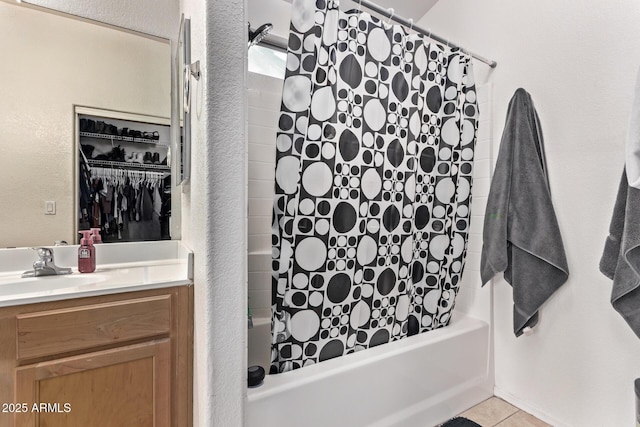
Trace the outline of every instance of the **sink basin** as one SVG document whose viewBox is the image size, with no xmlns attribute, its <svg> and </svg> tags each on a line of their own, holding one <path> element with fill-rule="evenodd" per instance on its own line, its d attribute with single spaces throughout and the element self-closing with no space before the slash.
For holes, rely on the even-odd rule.
<svg viewBox="0 0 640 427">
<path fill-rule="evenodd" d="M 69 275 L 47 276 L 24 278 L 17 276 L 0 277 L 0 298 L 18 294 L 28 294 L 38 292 L 56 292 L 62 289 L 70 289 L 82 287 L 85 288 L 93 284 L 99 283 L 105 280 L 105 277 L 99 274 L 86 274 L 74 273 Z"/>
<path fill-rule="evenodd" d="M 133 263 L 111 264 L 103 264 L 93 273 L 80 274 L 75 268 L 72 274 L 52 276 L 31 277 L 21 278 L 23 270 L 11 270 L 0 274 L 0 308 L 4 307 L 77 298 L 82 298 L 166 287 L 187 285 L 192 282 L 188 277 L 189 268 L 187 260 L 177 259 L 145 261 Z"/>
</svg>

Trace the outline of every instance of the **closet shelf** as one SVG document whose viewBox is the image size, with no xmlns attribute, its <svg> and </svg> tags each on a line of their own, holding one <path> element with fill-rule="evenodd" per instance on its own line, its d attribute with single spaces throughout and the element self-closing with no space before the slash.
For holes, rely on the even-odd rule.
<svg viewBox="0 0 640 427">
<path fill-rule="evenodd" d="M 147 164 L 133 163 L 101 160 L 87 159 L 90 166 L 118 168 L 134 170 L 151 171 L 161 171 L 170 172 L 171 168 L 167 165 L 153 164 Z"/>
<path fill-rule="evenodd" d="M 153 140 L 146 138 L 137 138 L 115 135 L 87 132 L 79 132 L 79 137 L 86 137 L 102 139 L 114 141 L 120 141 L 140 143 L 158 145 L 162 147 L 168 148 L 168 145 L 164 144 L 161 144 L 159 140 Z"/>
</svg>

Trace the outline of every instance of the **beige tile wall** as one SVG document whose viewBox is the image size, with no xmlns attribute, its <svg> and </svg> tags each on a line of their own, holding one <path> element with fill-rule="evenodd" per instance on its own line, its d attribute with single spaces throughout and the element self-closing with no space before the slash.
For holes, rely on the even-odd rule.
<svg viewBox="0 0 640 427">
<path fill-rule="evenodd" d="M 252 313 L 255 317 L 266 317 L 270 316 L 271 284 L 271 221 L 274 185 L 276 128 L 279 114 L 282 88 L 282 80 L 266 76 L 250 73 L 248 94 L 249 114 L 248 161 L 248 277 L 249 302 Z"/>
<path fill-rule="evenodd" d="M 491 120 L 492 114 L 491 85 L 484 85 L 477 88 L 478 96 L 478 106 L 480 113 L 474 164 L 474 177 L 472 193 L 471 224 L 470 233 L 467 246 L 467 255 L 464 272 L 456 302 L 456 310 L 469 315 L 489 322 L 491 311 L 491 291 L 489 285 L 481 288 L 480 269 L 484 215 L 490 186 L 492 162 L 491 157 Z"/>
</svg>

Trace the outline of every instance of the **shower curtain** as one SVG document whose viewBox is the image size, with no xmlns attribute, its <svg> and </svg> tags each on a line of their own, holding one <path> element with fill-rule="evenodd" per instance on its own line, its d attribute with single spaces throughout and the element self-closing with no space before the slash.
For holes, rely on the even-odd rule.
<svg viewBox="0 0 640 427">
<path fill-rule="evenodd" d="M 478 114 L 472 68 L 468 54 L 429 41 L 398 26 L 383 22 L 363 11 L 340 12 L 337 1 L 293 0 L 286 73 L 278 127 L 273 218 L 272 356 L 270 373 L 280 373 L 448 325 L 464 265 L 469 225 L 473 160 Z"/>
</svg>

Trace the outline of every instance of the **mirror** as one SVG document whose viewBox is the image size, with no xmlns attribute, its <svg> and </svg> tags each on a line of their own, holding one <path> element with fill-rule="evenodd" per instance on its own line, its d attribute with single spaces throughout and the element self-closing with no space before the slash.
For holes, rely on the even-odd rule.
<svg viewBox="0 0 640 427">
<path fill-rule="evenodd" d="M 0 101 L 0 195 L 3 200 L 0 209 L 0 247 L 51 245 L 56 241 L 76 242 L 79 214 L 78 206 L 79 108 L 123 113 L 125 121 L 130 115 L 155 118 L 154 123 L 168 124 L 172 115 L 171 96 L 172 59 L 171 44 L 168 40 L 129 31 L 39 8 L 0 1 L 0 49 L 6 62 L 0 69 L 0 81 L 3 86 Z M 180 192 L 173 187 L 171 205 L 174 212 L 180 208 Z M 170 225 L 172 238 L 179 237 L 179 211 Z M 154 139 L 154 128 L 150 132 L 149 141 Z M 141 154 L 154 151 L 140 148 Z"/>
<path fill-rule="evenodd" d="M 179 84 L 178 82 L 175 100 L 179 105 L 175 105 L 176 111 L 180 111 L 180 116 L 182 125 L 180 128 L 180 134 L 175 137 L 176 141 L 181 141 L 177 146 L 180 162 L 180 167 L 176 172 L 178 183 L 188 184 L 190 178 L 191 154 L 191 123 L 193 91 L 194 85 L 200 78 L 200 61 L 191 62 L 191 32 L 190 19 L 186 18 L 182 15 L 176 53 L 175 52 L 176 69 L 182 71 L 178 73 Z"/>
<path fill-rule="evenodd" d="M 171 207 L 170 128 L 168 120 L 152 116 L 136 115 L 107 110 L 99 110 L 76 106 L 79 149 L 78 156 L 78 230 L 100 229 L 101 242 L 112 243 L 170 239 Z"/>
</svg>

